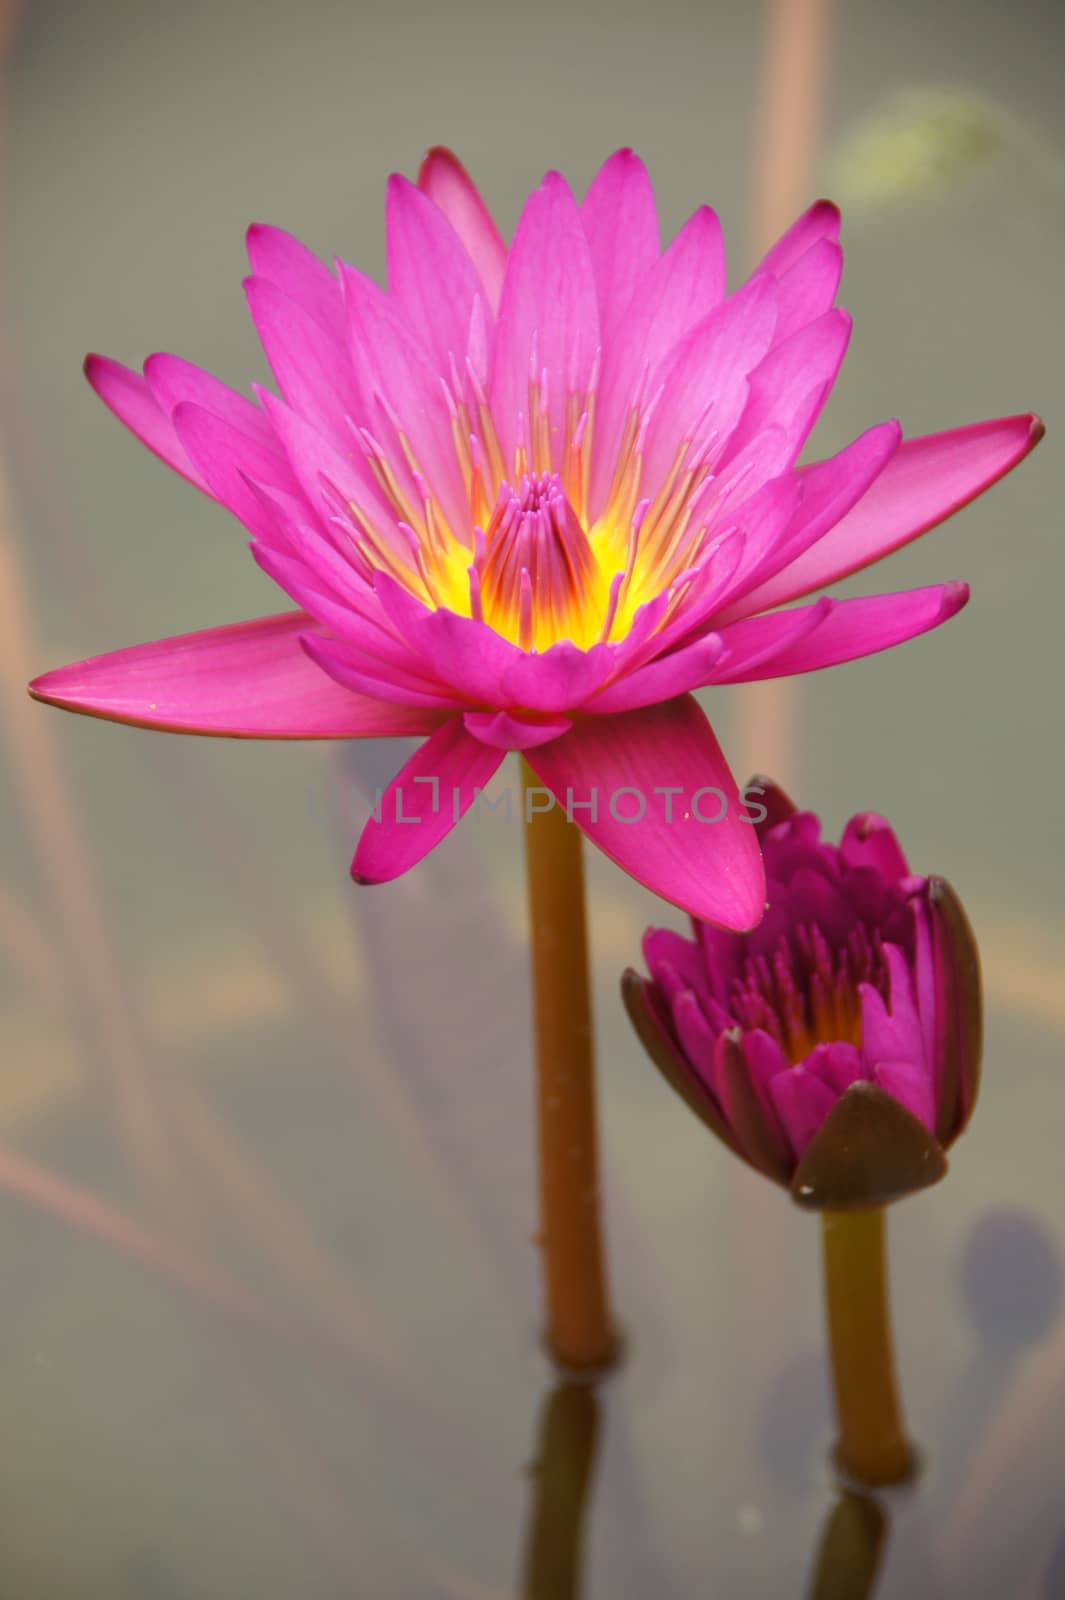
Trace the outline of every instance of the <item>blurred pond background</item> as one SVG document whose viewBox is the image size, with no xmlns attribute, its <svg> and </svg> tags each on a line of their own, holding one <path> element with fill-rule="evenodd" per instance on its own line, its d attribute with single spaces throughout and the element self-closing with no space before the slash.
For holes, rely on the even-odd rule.
<svg viewBox="0 0 1065 1600">
<path fill-rule="evenodd" d="M 568 1428 L 588 1477 L 582 1592 L 588 1598 L 868 1594 L 872 1570 L 835 1589 L 823 1538 L 879 1553 L 879 1596 L 1065 1596 L 1065 1323 L 1062 1312 L 1065 983 L 1061 702 L 1065 176 L 1064 17 L 1052 0 L 731 4 L 711 0 L 386 3 L 37 0 L 5 11 L 3 463 L 0 658 L 3 663 L 0 1140 L 0 1595 L 138 1600 L 549 1596 L 536 1548 L 551 1476 L 529 1470 L 545 1438 Z M 958 518 L 848 587 L 867 592 L 966 577 L 972 605 L 944 631 L 754 700 L 732 690 L 703 698 L 734 764 L 776 773 L 833 831 L 864 807 L 890 816 L 916 869 L 948 876 L 963 896 L 984 949 L 988 1005 L 984 1098 L 947 1181 L 892 1214 L 894 1301 L 903 1390 L 926 1467 L 917 1486 L 877 1503 L 840 1499 L 828 1462 L 832 1428 L 823 1356 L 816 1225 L 717 1148 L 645 1063 L 617 1003 L 617 979 L 660 906 L 594 851 L 588 859 L 611 1267 L 629 1358 L 594 1397 L 556 1396 L 538 1342 L 531 1068 L 520 834 L 499 816 L 463 830 L 400 884 L 358 892 L 347 878 L 361 796 L 400 764 L 398 747 L 182 740 L 60 715 L 24 699 L 31 674 L 105 649 L 278 609 L 233 520 L 154 460 L 94 399 L 79 370 L 89 348 L 137 365 L 153 349 L 179 352 L 241 388 L 268 375 L 241 297 L 245 224 L 265 220 L 382 275 L 384 179 L 442 141 L 464 158 L 506 230 L 544 169 L 559 166 L 580 189 L 610 150 L 631 143 L 651 166 L 666 238 L 703 199 L 720 210 L 737 280 L 764 224 L 772 39 L 800 11 L 815 22 L 816 116 L 777 143 L 807 164 L 794 212 L 823 191 L 842 200 L 852 348 L 815 443 L 821 455 L 888 415 L 913 434 L 1031 408 L 1044 414 L 1050 438 L 1021 470 Z"/>
</svg>

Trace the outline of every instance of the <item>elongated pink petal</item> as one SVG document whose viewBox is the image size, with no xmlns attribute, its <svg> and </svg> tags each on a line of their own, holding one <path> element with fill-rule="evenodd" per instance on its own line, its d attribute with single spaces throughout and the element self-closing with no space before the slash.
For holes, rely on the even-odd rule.
<svg viewBox="0 0 1065 1600">
<path fill-rule="evenodd" d="M 531 704 L 508 695 L 503 685 L 504 673 L 524 659 L 520 650 L 485 624 L 446 610 L 430 611 L 387 574 L 377 573 L 374 590 L 389 621 L 425 662 L 428 673 L 480 705 L 502 707 L 510 703 Z"/>
<path fill-rule="evenodd" d="M 734 623 L 720 630 L 727 652 L 712 676 L 713 683 L 747 682 L 808 672 L 879 652 L 932 629 L 953 617 L 968 602 L 969 590 L 965 583 L 955 582 L 899 593 L 834 601 L 824 597 L 812 606 L 787 610 Z M 803 629 L 804 617 L 817 624 Z M 781 648 L 772 648 L 777 639 Z"/>
<path fill-rule="evenodd" d="M 564 717 L 545 718 L 534 721 L 515 717 L 504 711 L 491 712 L 466 712 L 463 724 L 472 735 L 491 747 L 505 751 L 529 749 L 552 740 L 569 731 L 573 721 Z"/>
<path fill-rule="evenodd" d="M 248 229 L 246 239 L 248 255 L 253 274 L 272 283 L 313 318 L 339 343 L 343 343 L 345 324 L 342 295 L 336 277 L 302 242 L 279 228 L 254 223 Z"/>
<path fill-rule="evenodd" d="M 298 487 L 285 458 L 273 438 L 250 437 L 222 418 L 193 403 L 185 402 L 176 407 L 173 418 L 174 425 L 185 451 L 201 472 L 211 494 L 230 510 L 247 528 L 271 541 L 275 538 L 274 523 L 247 480 L 298 493 Z"/>
<path fill-rule="evenodd" d="M 351 874 L 361 884 L 379 883 L 394 879 L 415 865 L 445 837 L 462 817 L 503 761 L 506 752 L 489 746 L 466 731 L 460 717 L 451 717 L 415 752 L 382 796 L 378 816 L 365 825 L 352 863 Z"/>
<path fill-rule="evenodd" d="M 279 585 L 283 592 L 301 608 L 317 619 L 328 632 L 354 643 L 363 643 L 368 620 L 376 621 L 373 594 L 360 595 L 354 585 L 342 586 L 333 571 L 324 572 L 320 560 L 309 560 L 288 550 L 280 550 L 255 541 L 251 547 L 251 554 L 262 570 Z M 404 660 L 410 659 L 413 653 L 405 650 Z"/>
<path fill-rule="evenodd" d="M 612 154 L 595 176 L 581 207 L 581 217 L 588 239 L 599 302 L 600 324 L 604 341 L 610 339 L 630 305 L 636 287 L 659 257 L 659 233 L 653 188 L 643 162 L 628 148 Z"/>
<path fill-rule="evenodd" d="M 431 680 L 425 679 L 408 668 L 383 663 L 371 654 L 360 650 L 349 642 L 307 635 L 300 641 L 308 655 L 322 670 L 339 683 L 359 693 L 376 697 L 387 702 L 451 712 L 460 704 L 456 697 Z"/>
<path fill-rule="evenodd" d="M 306 419 L 272 394 L 263 390 L 261 397 L 264 411 L 306 500 L 322 520 L 337 516 L 336 495 L 349 504 L 354 504 L 371 519 L 375 531 L 389 536 L 391 546 L 397 550 L 406 548 L 398 531 L 395 512 L 384 498 L 364 455 L 357 449 L 340 450 Z"/>
<path fill-rule="evenodd" d="M 393 175 L 388 184 L 386 207 L 387 262 L 389 294 L 425 348 L 433 354 L 441 374 L 448 374 L 452 355 L 460 370 L 465 356 L 474 300 L 483 293 L 479 275 L 464 245 L 440 208 L 424 193 L 400 175 Z"/>
<path fill-rule="evenodd" d="M 144 376 L 158 404 L 171 418 L 178 405 L 187 402 L 198 405 L 253 439 L 259 439 L 268 446 L 273 443 L 269 425 L 263 413 L 255 403 L 194 364 L 167 353 L 157 353 L 148 357 L 144 365 Z"/>
<path fill-rule="evenodd" d="M 359 392 L 345 347 L 295 300 L 266 278 L 251 277 L 244 282 L 249 309 L 275 378 L 286 401 L 341 449 L 350 448 L 351 433 L 347 418 L 359 416 Z"/>
<path fill-rule="evenodd" d="M 642 389 L 644 406 L 652 398 L 646 391 L 648 378 L 691 329 L 704 320 L 723 300 L 725 292 L 725 259 L 719 218 L 708 206 L 697 210 L 639 283 L 624 323 L 624 336 L 610 341 L 604 351 L 593 443 L 591 490 L 591 515 L 599 516 L 608 493 L 626 420 Z"/>
<path fill-rule="evenodd" d="M 757 598 L 769 577 L 785 568 L 794 557 L 809 547 L 853 507 L 881 472 L 901 441 L 901 428 L 895 420 L 872 427 L 836 455 L 790 475 L 801 498 L 785 529 L 774 524 L 765 535 L 749 541 L 748 552 L 731 597 L 715 618 L 720 625 L 759 609 Z"/>
<path fill-rule="evenodd" d="M 810 322 L 814 321 L 832 307 L 842 274 L 843 254 L 838 244 L 830 238 L 824 238 L 814 245 L 778 278 L 778 320 L 775 335 L 777 342 L 782 342 Z"/>
<path fill-rule="evenodd" d="M 497 227 L 467 171 L 452 151 L 436 146 L 427 153 L 419 171 L 418 186 L 441 209 L 464 244 L 480 276 L 489 305 L 494 312 L 498 308 L 506 265 L 506 247 Z"/>
<path fill-rule="evenodd" d="M 188 634 L 109 653 L 44 674 L 29 685 L 33 697 L 65 709 L 115 721 L 174 732 L 235 737 L 292 739 L 404 736 L 432 731 L 440 715 L 393 705 L 344 690 L 309 659 L 298 641 L 316 624 L 301 610 Z"/>
<path fill-rule="evenodd" d="M 788 271 L 812 248 L 825 239 L 832 241 L 838 240 L 840 229 L 840 212 L 831 201 L 818 200 L 792 224 L 767 253 L 761 262 L 759 270 L 769 271 L 778 278 Z"/>
<path fill-rule="evenodd" d="M 675 460 L 679 444 L 694 438 L 699 445 L 711 437 L 714 441 L 712 456 L 718 460 L 742 415 L 748 398 L 748 377 L 769 348 L 776 317 L 774 280 L 767 276 L 752 279 L 688 333 L 653 376 L 652 385 L 662 391 L 647 430 L 641 491 L 653 496 Z"/>
<path fill-rule="evenodd" d="M 738 930 L 753 928 L 763 914 L 765 895 L 764 873 L 753 827 L 741 821 L 741 804 L 735 783 L 704 713 L 689 695 L 657 706 L 608 717 L 584 719 L 558 740 L 528 752 L 527 759 L 543 783 L 595 844 L 640 882 L 697 917 Z"/>
<path fill-rule="evenodd" d="M 174 470 L 204 492 L 211 493 L 199 469 L 189 458 L 175 430 L 169 413 L 161 407 L 149 384 L 142 375 L 107 357 L 91 354 L 86 357 L 84 367 L 86 377 L 97 394 L 114 414 L 155 454 Z"/>
<path fill-rule="evenodd" d="M 746 407 L 722 460 L 727 461 L 765 429 L 776 426 L 785 430 L 797 456 L 836 378 L 850 339 L 852 320 L 847 312 L 837 308 L 809 323 L 782 343 L 777 343 L 751 374 Z M 812 407 L 807 403 L 811 395 L 816 395 L 819 403 Z M 795 428 L 795 418 L 801 415 L 801 427 Z"/>
<path fill-rule="evenodd" d="M 784 603 L 866 567 L 914 539 L 962 508 L 1015 466 L 1037 444 L 1044 431 L 1041 421 L 1030 413 L 904 441 L 865 494 L 848 513 L 797 558 L 745 598 L 745 609 L 762 609 Z"/>
<path fill-rule="evenodd" d="M 416 461 L 420 474 L 441 503 L 452 530 L 461 541 L 470 539 L 468 499 L 453 447 L 450 416 L 437 367 L 404 316 L 375 282 L 343 262 L 340 269 L 361 396 L 352 415 L 359 424 L 368 427 L 379 443 L 393 472 L 406 487 L 416 507 L 422 499 L 407 467 L 403 440 Z"/>
<path fill-rule="evenodd" d="M 528 423 L 530 383 L 546 383 L 553 466 L 560 469 L 568 396 L 587 392 L 600 340 L 596 289 L 589 246 L 575 201 L 563 177 L 551 172 L 526 202 L 509 255 L 491 358 L 489 394 L 506 461 L 526 434 L 518 429 L 520 417 Z"/>
<path fill-rule="evenodd" d="M 710 681 L 713 669 L 724 648 L 722 640 L 716 635 L 710 635 L 631 672 L 616 680 L 589 700 L 584 709 L 592 714 L 612 714 L 635 709 L 670 699 L 706 684 Z"/>
</svg>

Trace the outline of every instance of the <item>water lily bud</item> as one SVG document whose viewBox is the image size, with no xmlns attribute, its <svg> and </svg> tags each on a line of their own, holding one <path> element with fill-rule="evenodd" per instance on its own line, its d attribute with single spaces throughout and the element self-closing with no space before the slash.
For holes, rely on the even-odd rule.
<svg viewBox="0 0 1065 1600">
<path fill-rule="evenodd" d="M 669 930 L 649 929 L 643 946 L 649 977 L 626 971 L 622 987 L 630 1017 L 650 1056 L 676 1091 L 732 1151 L 782 1186 L 805 1208 L 834 1211 L 884 1204 L 938 1181 L 946 1171 L 946 1151 L 970 1119 L 978 1087 L 982 1028 L 979 962 L 974 937 L 956 894 L 941 878 L 915 876 L 886 820 L 870 812 L 851 818 L 838 845 L 823 841 L 818 816 L 798 811 L 782 791 L 763 780 L 766 819 L 758 825 L 768 884 L 768 909 L 757 929 L 740 935 L 694 920 L 691 940 Z"/>
</svg>

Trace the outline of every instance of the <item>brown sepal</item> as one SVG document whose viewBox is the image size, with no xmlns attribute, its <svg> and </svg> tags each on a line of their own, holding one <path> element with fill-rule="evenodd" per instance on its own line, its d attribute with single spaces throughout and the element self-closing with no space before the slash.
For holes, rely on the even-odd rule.
<svg viewBox="0 0 1065 1600">
<path fill-rule="evenodd" d="M 800 1207 L 811 1210 L 848 1210 L 884 1205 L 940 1181 L 948 1167 L 943 1149 L 926 1127 L 893 1097 L 871 1082 L 857 1081 L 844 1092 L 806 1148 L 791 1180 L 791 1196 Z"/>
<path fill-rule="evenodd" d="M 624 972 L 621 981 L 622 998 L 635 1031 L 649 1056 L 668 1083 L 702 1122 L 734 1153 L 746 1159 L 712 1093 L 691 1067 L 679 1045 L 674 1039 L 669 1022 L 658 1015 L 654 1003 L 651 984 L 631 968 Z"/>
<path fill-rule="evenodd" d="M 754 823 L 756 833 L 760 840 L 772 829 L 796 814 L 798 809 L 787 793 L 766 775 L 756 774 L 750 778 L 741 792 L 741 797 L 754 788 L 764 791 L 748 804 L 748 808 L 758 805 L 765 808 L 767 815 L 763 820 Z"/>
<path fill-rule="evenodd" d="M 787 1186 L 792 1168 L 792 1155 L 771 1111 L 763 1105 L 746 1060 L 738 1028 L 722 1034 L 719 1045 L 721 1052 L 721 1088 L 725 1109 L 743 1152 L 752 1165 L 773 1180 Z"/>
<path fill-rule="evenodd" d="M 937 1136 L 947 1149 L 969 1120 L 978 1094 L 982 1045 L 982 989 L 978 949 L 973 932 L 957 895 L 945 880 L 931 877 L 927 887 L 935 978 L 936 1018 L 935 1050 L 939 1065 L 937 1117 Z"/>
</svg>

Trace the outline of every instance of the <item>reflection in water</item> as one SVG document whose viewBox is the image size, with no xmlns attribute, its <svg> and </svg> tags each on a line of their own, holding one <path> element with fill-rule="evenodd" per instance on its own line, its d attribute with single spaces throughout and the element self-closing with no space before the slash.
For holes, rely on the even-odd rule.
<svg viewBox="0 0 1065 1600">
<path fill-rule="evenodd" d="M 1002 1207 L 984 1214 L 973 1226 L 966 1241 L 961 1266 L 962 1297 L 974 1325 L 989 1348 L 1012 1353 L 1046 1336 L 1059 1316 L 1062 1297 L 1062 1269 L 1055 1243 L 1046 1226 L 1027 1212 L 1014 1208 Z"/>
<path fill-rule="evenodd" d="M 808 1592 L 810 1600 L 867 1600 L 873 1594 L 881 1564 L 889 1525 L 887 1513 L 878 1500 L 866 1494 L 845 1489 L 826 1520 Z"/>
<path fill-rule="evenodd" d="M 1025 1353 L 1049 1333 L 1058 1319 L 1062 1295 L 1062 1271 L 1057 1249 L 1045 1226 L 1033 1216 L 1016 1208 L 1004 1207 L 986 1212 L 971 1228 L 964 1244 L 960 1270 L 961 1299 L 977 1342 L 969 1361 L 954 1381 L 943 1424 L 943 1433 L 962 1460 L 977 1453 L 1001 1396 L 1009 1392 L 1012 1378 Z"/>
<path fill-rule="evenodd" d="M 1061 1523 L 1061 1462 L 1060 1429 L 1064 1340 L 1061 1332 L 1062 1266 L 1058 1245 L 1044 1223 L 1026 1211 L 1006 1205 L 986 1212 L 968 1233 L 960 1271 L 961 1297 L 978 1343 L 951 1392 L 943 1430 L 945 1448 L 969 1465 L 942 1539 L 948 1564 L 966 1571 L 971 1594 L 990 1597 L 1017 1591 L 1018 1573 L 1033 1569 L 1033 1595 L 1063 1595 L 1061 1548 L 1049 1561 L 1044 1550 Z M 1045 1553 L 1033 1562 L 1033 1550 Z"/>
<path fill-rule="evenodd" d="M 563 1378 L 547 1395 L 542 1407 L 537 1455 L 532 1471 L 534 1490 L 525 1555 L 522 1600 L 577 1600 L 582 1592 L 582 1553 L 585 1513 L 598 1453 L 600 1416 L 600 1404 L 595 1385 Z"/>
</svg>

